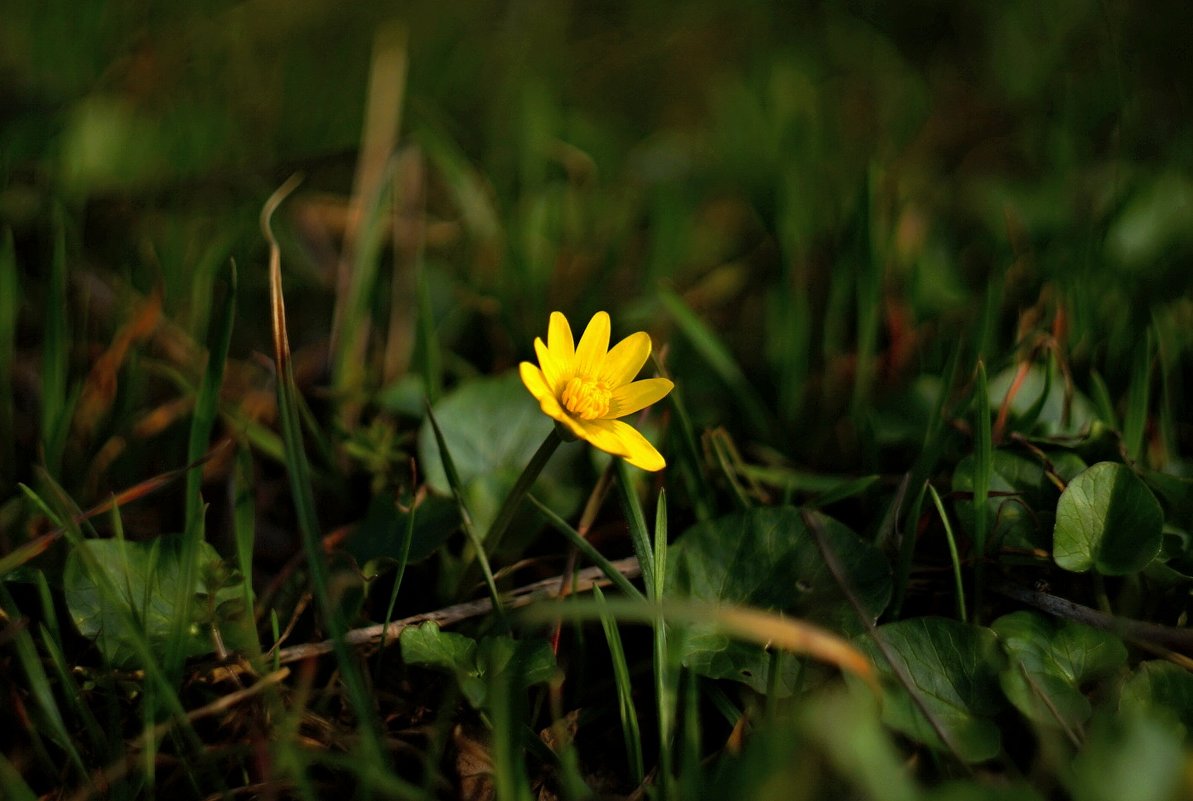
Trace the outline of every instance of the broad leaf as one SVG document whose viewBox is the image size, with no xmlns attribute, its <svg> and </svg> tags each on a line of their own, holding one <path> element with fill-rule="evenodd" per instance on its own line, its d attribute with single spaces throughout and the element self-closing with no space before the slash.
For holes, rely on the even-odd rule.
<svg viewBox="0 0 1193 801">
<path fill-rule="evenodd" d="M 63 579 L 65 600 L 73 621 L 82 635 L 94 640 L 108 661 L 118 668 L 141 667 L 136 642 L 142 639 L 157 657 L 163 654 L 177 617 L 184 612 L 176 607 L 177 584 L 181 580 L 179 538 L 173 534 L 149 541 L 85 540 L 67 556 Z M 241 644 L 238 625 L 228 625 L 245 613 L 240 579 L 231 580 L 217 551 L 207 542 L 200 542 L 195 582 L 189 613 L 192 622 L 182 645 L 184 658 L 201 655 L 215 650 L 210 626 L 218 624 L 226 645 L 236 650 Z"/>
<path fill-rule="evenodd" d="M 1161 545 L 1163 517 L 1159 503 L 1144 483 L 1126 466 L 1110 462 L 1102 462 L 1092 466 L 1071 480 L 1057 505 L 1054 539 L 1054 559 L 1059 567 L 1076 572 L 1085 572 L 1092 568 L 1105 575 L 1123 575 L 1141 570 L 1157 556 Z"/>
<path fill-rule="evenodd" d="M 547 681 L 557 668 L 554 653 L 546 641 L 517 641 L 507 636 L 486 637 L 478 643 L 470 637 L 451 632 L 443 632 L 435 622 L 427 621 L 419 626 L 404 628 L 399 639 L 403 659 L 407 663 L 435 668 L 454 675 L 463 694 L 474 708 L 483 708 L 488 701 L 490 688 L 511 669 L 516 670 L 521 682 L 526 686 Z"/>
<path fill-rule="evenodd" d="M 344 543 L 345 550 L 362 566 L 375 559 L 399 560 L 402 555 L 401 550 L 410 513 L 399 508 L 392 497 L 380 495 L 374 497 L 364 518 Z M 454 501 L 445 497 L 428 495 L 415 511 L 414 525 L 408 560 L 412 563 L 425 559 L 441 546 L 458 525 L 459 515 Z"/>
<path fill-rule="evenodd" d="M 1093 405 L 1081 392 L 1073 392 L 1071 398 L 1066 399 L 1066 389 L 1060 376 L 1050 372 L 1051 368 L 1034 363 L 1027 371 L 1010 403 L 1010 413 L 1020 429 L 1046 436 L 1076 435 L 1088 430 L 1096 415 Z M 988 397 L 992 408 L 999 409 L 1017 376 L 1019 366 L 1012 366 L 992 377 L 988 385 Z M 1065 415 L 1066 404 L 1069 408 L 1067 420 Z"/>
<path fill-rule="evenodd" d="M 1186 738 L 1193 729 L 1193 676 L 1187 669 L 1166 661 L 1154 660 L 1142 662 L 1123 686 L 1120 697 L 1119 711 L 1145 710 L 1171 719 Z"/>
<path fill-rule="evenodd" d="M 826 563 L 812 532 L 807 529 L 799 510 L 791 506 L 750 510 L 696 525 L 679 537 L 670 547 L 666 594 L 710 602 L 731 603 L 784 612 L 839 632 L 853 634 L 864 628 Z M 840 563 L 846 579 L 861 602 L 871 623 L 883 611 L 891 595 L 890 568 L 880 552 L 839 522 L 815 512 L 826 543 Z M 739 680 L 762 692 L 767 688 L 771 656 L 762 649 L 694 629 L 684 642 L 684 663 L 704 676 Z M 793 665 L 778 684 L 780 692 L 790 692 L 795 677 Z"/>
<path fill-rule="evenodd" d="M 1060 492 L 1048 477 L 1044 467 L 1039 460 L 1004 450 L 997 450 L 993 452 L 993 467 L 987 503 L 989 518 L 992 522 L 991 541 L 1003 546 L 1049 548 L 1053 519 L 1052 513 Z M 958 516 L 966 530 L 973 532 L 974 503 L 970 495 L 974 488 L 974 458 L 971 454 L 958 463 L 953 476 L 952 489 L 961 496 L 956 503 Z M 1053 466 L 1063 480 L 1078 473 L 1086 467 L 1075 454 L 1063 450 L 1055 457 Z"/>
<path fill-rule="evenodd" d="M 1139 709 L 1114 711 L 1106 709 L 1095 716 L 1082 749 L 1072 761 L 1069 781 L 1073 801 L 1165 801 L 1188 796 L 1179 793 L 1186 771 L 1187 759 L 1179 739 L 1172 736 L 1171 728 L 1164 719 Z"/>
<path fill-rule="evenodd" d="M 1034 612 L 1020 611 L 1001 617 L 991 627 L 1001 640 L 1009 658 L 1009 663 L 1001 672 L 1000 683 L 1008 698 L 1025 716 L 1045 726 L 1058 726 L 1076 731 L 1090 718 L 1092 708 L 1083 688 L 1090 683 L 1113 672 L 1126 662 L 1127 652 L 1120 639 L 1111 634 L 1077 624 L 1057 621 Z"/>
<path fill-rule="evenodd" d="M 498 377 L 477 379 L 467 382 L 435 404 L 434 411 L 461 482 L 463 495 L 478 530 L 483 533 L 487 531 L 504 499 L 531 458 L 555 425 L 541 410 L 513 372 Z M 563 446 L 554 455 L 533 489 L 537 497 L 560 514 L 568 514 L 581 500 L 580 491 L 566 480 L 568 473 L 566 467 L 580 450 Z M 448 495 L 451 491 L 431 424 L 426 420 L 419 433 L 420 465 L 425 472 L 428 485 L 438 493 Z"/>
<path fill-rule="evenodd" d="M 999 674 L 1006 663 L 993 631 L 950 619 L 925 617 L 891 623 L 878 628 L 875 635 L 884 639 L 905 676 L 909 676 L 925 705 L 963 759 L 973 762 L 994 758 L 1001 749 L 1000 729 L 994 718 L 1004 706 L 999 685 Z M 881 675 L 884 688 L 883 720 L 890 726 L 917 741 L 937 749 L 945 749 L 944 744 L 870 636 L 858 637 L 857 645 L 872 657 Z"/>
</svg>

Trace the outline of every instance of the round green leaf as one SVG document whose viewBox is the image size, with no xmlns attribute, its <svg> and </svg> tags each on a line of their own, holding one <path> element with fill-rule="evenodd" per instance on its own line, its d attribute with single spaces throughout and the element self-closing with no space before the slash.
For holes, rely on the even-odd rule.
<svg viewBox="0 0 1193 801">
<path fill-rule="evenodd" d="M 910 676 L 925 705 L 964 760 L 974 762 L 994 758 L 1001 749 L 1000 729 L 994 717 L 1004 708 L 998 678 L 1006 662 L 992 630 L 950 619 L 925 617 L 900 621 L 879 627 L 875 636 L 882 637 L 906 676 Z M 859 637 L 856 644 L 873 658 L 884 688 L 883 720 L 892 728 L 930 747 L 944 749 L 943 742 L 871 637 Z"/>
<path fill-rule="evenodd" d="M 732 603 L 786 612 L 836 631 L 854 635 L 864 627 L 827 566 L 813 534 L 805 524 L 800 510 L 792 506 L 749 510 L 696 525 L 685 532 L 669 548 L 666 592 L 670 595 L 716 603 Z M 841 523 L 814 512 L 827 545 L 834 553 L 872 623 L 889 602 L 892 584 L 889 567 L 881 552 Z M 739 680 L 762 692 L 767 689 L 771 660 L 767 651 L 716 634 L 692 630 L 684 641 L 684 663 L 704 676 Z M 785 695 L 796 680 L 795 660 L 788 660 L 786 670 L 776 686 Z"/>
<path fill-rule="evenodd" d="M 1002 642 L 1010 663 L 1001 673 L 1000 682 L 1005 694 L 1020 712 L 1041 725 L 1053 727 L 1058 725 L 1076 731 L 1090 718 L 1092 708 L 1085 692 L 1086 685 L 1117 670 L 1127 660 L 1127 651 L 1120 639 L 1112 634 L 1073 623 L 1057 621 L 1034 612 L 1018 611 L 995 620 L 991 627 Z"/>
<path fill-rule="evenodd" d="M 1082 393 L 1067 390 L 1062 380 L 1045 366 L 1033 363 L 1025 375 L 1020 376 L 1018 366 L 1012 366 L 991 377 L 988 386 L 988 397 L 991 408 L 1000 408 L 1009 390 L 1018 380 L 1019 384 L 1010 404 L 1010 412 L 1018 429 L 1048 436 L 1076 435 L 1087 431 L 1096 417 L 1093 405 Z"/>
<path fill-rule="evenodd" d="M 123 668 L 141 667 L 139 642 L 158 657 L 163 656 L 179 615 L 185 612 L 192 617 L 181 645 L 184 657 L 198 656 L 216 650 L 209 626 L 219 625 L 225 644 L 234 649 L 242 646 L 242 626 L 220 615 L 235 609 L 227 603 L 243 601 L 242 577 L 235 581 L 216 581 L 225 574 L 221 557 L 209 543 L 200 542 L 190 609 L 179 609 L 177 587 L 182 578 L 180 538 L 173 534 L 148 541 L 85 540 L 68 554 L 63 575 L 64 595 L 70 615 L 82 636 L 93 639 L 111 665 Z"/>
<path fill-rule="evenodd" d="M 1046 548 L 1050 545 L 1048 537 L 1053 522 L 1052 515 L 1059 493 L 1054 484 L 1050 481 L 1040 460 L 1005 450 L 995 450 L 992 454 L 992 470 L 987 501 L 988 517 L 992 524 L 991 541 L 1006 546 L 1036 548 Z M 971 496 L 974 488 L 975 457 L 969 454 L 959 462 L 953 474 L 952 487 L 958 498 L 955 503 L 959 520 L 968 532 L 974 532 L 974 503 Z M 1086 467 L 1076 455 L 1068 451 L 1060 451 L 1051 455 L 1054 467 L 1064 479 L 1078 474 Z"/>
<path fill-rule="evenodd" d="M 1123 575 L 1141 570 L 1157 556 L 1161 545 L 1163 517 L 1159 503 L 1144 483 L 1125 465 L 1102 461 L 1082 472 L 1069 483 L 1058 501 L 1054 534 L 1054 560 L 1061 568 L 1075 572 L 1084 572 L 1092 568 L 1105 575 Z"/>
<path fill-rule="evenodd" d="M 434 410 L 462 486 L 462 492 L 473 520 L 480 532 L 486 532 L 504 499 L 531 458 L 553 428 L 554 422 L 543 414 L 516 374 L 508 373 L 497 377 L 477 379 L 463 384 L 436 404 Z M 581 501 L 580 491 L 567 480 L 566 466 L 579 451 L 562 446 L 554 455 L 532 491 L 550 507 L 565 515 Z M 444 495 L 452 493 L 434 432 L 428 419 L 419 432 L 420 464 L 432 489 Z"/>
<path fill-rule="evenodd" d="M 1193 675 L 1184 668 L 1166 661 L 1154 660 L 1142 662 L 1128 680 L 1124 683 L 1120 697 L 1120 712 L 1142 711 L 1168 718 L 1175 728 L 1188 738 L 1188 733 L 1193 730 Z"/>
</svg>

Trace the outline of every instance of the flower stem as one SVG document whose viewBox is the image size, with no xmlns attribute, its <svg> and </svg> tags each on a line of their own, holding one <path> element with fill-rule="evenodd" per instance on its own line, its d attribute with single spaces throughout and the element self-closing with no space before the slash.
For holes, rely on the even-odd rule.
<svg viewBox="0 0 1193 801">
<path fill-rule="evenodd" d="M 534 454 L 504 501 L 485 536 L 489 550 L 496 548 L 529 490 L 562 440 L 556 431 L 552 430 Z"/>
</svg>

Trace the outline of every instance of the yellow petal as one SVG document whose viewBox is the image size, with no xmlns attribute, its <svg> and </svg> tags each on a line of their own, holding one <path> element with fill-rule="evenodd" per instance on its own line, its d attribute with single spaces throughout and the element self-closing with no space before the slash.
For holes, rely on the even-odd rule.
<svg viewBox="0 0 1193 801">
<path fill-rule="evenodd" d="M 654 472 L 666 466 L 665 460 L 655 447 L 639 432 L 631 426 L 623 422 L 614 420 L 584 421 L 585 430 L 597 429 L 601 431 L 603 436 L 616 441 L 623 452 L 619 454 L 630 464 L 641 469 Z M 617 452 L 603 446 L 597 446 L 611 453 Z"/>
<path fill-rule="evenodd" d="M 559 406 L 559 416 L 550 415 L 560 424 L 566 427 L 572 434 L 575 438 L 587 440 L 587 433 L 584 428 L 584 421 L 580 420 L 569 415 L 566 410 Z"/>
<path fill-rule="evenodd" d="M 542 404 L 545 398 L 558 404 L 540 368 L 529 362 L 520 362 L 519 367 L 520 376 L 527 390 Z"/>
<path fill-rule="evenodd" d="M 576 432 L 578 436 L 598 448 L 613 455 L 625 458 L 630 457 L 630 452 L 623 439 L 617 435 L 612 427 L 612 421 L 602 420 L 576 420 L 576 425 L 580 430 Z"/>
<path fill-rule="evenodd" d="M 558 363 L 568 367 L 575 360 L 575 348 L 572 331 L 566 318 L 561 312 L 553 312 L 550 316 L 547 344 L 550 351 Z"/>
<path fill-rule="evenodd" d="M 615 388 L 630 383 L 642 368 L 651 353 L 651 341 L 647 332 L 637 332 L 623 339 L 608 352 L 601 370 L 601 379 L 606 386 Z"/>
<path fill-rule="evenodd" d="M 607 352 L 610 335 L 610 317 L 605 311 L 599 311 L 592 317 L 581 338 L 576 350 L 575 375 L 596 377 Z"/>
<path fill-rule="evenodd" d="M 562 390 L 562 386 L 570 376 L 565 374 L 565 370 L 569 365 L 559 360 L 541 338 L 536 338 L 534 344 L 540 367 L 550 392 L 557 397 Z"/>
<path fill-rule="evenodd" d="M 674 385 L 670 380 L 662 378 L 651 378 L 616 387 L 612 393 L 608 418 L 613 419 L 620 418 L 638 411 L 656 402 L 664 397 L 672 390 Z"/>
</svg>

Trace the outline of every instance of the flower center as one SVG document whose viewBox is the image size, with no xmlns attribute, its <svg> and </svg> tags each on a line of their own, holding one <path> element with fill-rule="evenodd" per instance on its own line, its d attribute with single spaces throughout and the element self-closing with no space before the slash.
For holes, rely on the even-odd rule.
<svg viewBox="0 0 1193 801">
<path fill-rule="evenodd" d="M 570 379 L 564 387 L 561 400 L 567 411 L 584 420 L 600 419 L 608 415 L 611 399 L 611 391 L 599 380 L 586 376 L 577 376 Z"/>
</svg>

